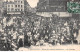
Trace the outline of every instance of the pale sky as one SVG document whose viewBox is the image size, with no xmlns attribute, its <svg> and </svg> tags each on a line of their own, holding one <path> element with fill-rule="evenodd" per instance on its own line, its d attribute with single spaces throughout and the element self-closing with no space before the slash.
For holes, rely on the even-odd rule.
<svg viewBox="0 0 80 52">
<path fill-rule="evenodd" d="M 36 7 L 39 0 L 27 0 L 27 1 L 30 5 L 32 7 Z"/>
<path fill-rule="evenodd" d="M 39 0 L 27 0 L 27 1 L 31 7 L 34 7 L 32 8 L 36 7 Z M 12 1 L 14 0 L 10 0 L 8 1 Z"/>
</svg>

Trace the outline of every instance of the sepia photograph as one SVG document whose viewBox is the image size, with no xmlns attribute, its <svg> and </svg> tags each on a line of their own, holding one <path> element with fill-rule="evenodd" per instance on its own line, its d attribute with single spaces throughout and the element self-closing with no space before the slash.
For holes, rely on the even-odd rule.
<svg viewBox="0 0 80 52">
<path fill-rule="evenodd" d="M 0 0 L 0 51 L 80 51 L 80 0 Z"/>
</svg>

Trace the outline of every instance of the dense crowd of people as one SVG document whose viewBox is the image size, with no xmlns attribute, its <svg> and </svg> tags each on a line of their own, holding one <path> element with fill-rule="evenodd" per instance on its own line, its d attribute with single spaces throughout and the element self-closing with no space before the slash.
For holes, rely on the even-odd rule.
<svg viewBox="0 0 80 52">
<path fill-rule="evenodd" d="M 18 46 L 19 47 L 28 46 L 28 47 L 32 45 L 41 46 L 41 45 L 45 45 L 45 43 L 46 43 L 54 45 L 61 44 L 59 45 L 64 44 L 72 44 L 73 43 L 78 44 L 78 41 L 75 39 L 78 37 L 79 33 L 78 20 L 74 19 L 71 19 L 71 18 L 68 20 L 63 19 L 58 17 L 58 16 L 49 17 L 45 18 L 47 17 L 35 16 L 36 17 L 32 16 L 27 17 L 23 16 L 24 17 L 16 17 L 10 18 L 12 17 L 8 18 L 5 18 L 8 20 L 6 22 L 7 24 L 4 29 L 4 32 L 3 33 L 5 38 L 5 42 L 8 42 L 9 46 L 6 47 L 10 47 L 10 44 L 12 44 L 13 42 L 14 47 Z M 8 21 L 9 23 L 11 19 L 12 20 L 14 21 L 12 23 L 8 25 Z"/>
</svg>

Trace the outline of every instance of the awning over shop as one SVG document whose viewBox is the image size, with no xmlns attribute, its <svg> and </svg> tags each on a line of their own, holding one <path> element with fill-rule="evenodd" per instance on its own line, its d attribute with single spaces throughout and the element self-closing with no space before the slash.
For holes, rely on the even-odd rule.
<svg viewBox="0 0 80 52">
<path fill-rule="evenodd" d="M 45 17 L 52 17 L 52 14 L 48 12 L 38 12 L 35 14 Z"/>
<path fill-rule="evenodd" d="M 58 16 L 61 17 L 71 17 L 73 15 L 71 13 L 65 12 L 38 12 L 35 14 L 45 17 L 52 17 L 53 14 Z"/>
<path fill-rule="evenodd" d="M 21 12 L 7 12 L 7 14 L 21 14 Z"/>
</svg>

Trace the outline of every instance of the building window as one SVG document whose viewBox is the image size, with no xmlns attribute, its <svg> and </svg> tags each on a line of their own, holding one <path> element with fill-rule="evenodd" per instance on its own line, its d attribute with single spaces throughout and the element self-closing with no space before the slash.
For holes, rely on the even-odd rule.
<svg viewBox="0 0 80 52">
<path fill-rule="evenodd" d="M 23 5 L 20 6 L 23 7 Z"/>
<path fill-rule="evenodd" d="M 21 2 L 22 4 L 22 1 Z"/>
<path fill-rule="evenodd" d="M 16 3 L 18 2 L 16 1 L 15 1 Z"/>
<path fill-rule="evenodd" d="M 10 11 L 10 8 L 8 8 L 8 11 Z"/>
<path fill-rule="evenodd" d="M 17 7 L 17 5 L 14 6 Z"/>
<path fill-rule="evenodd" d="M 17 11 L 17 9 L 14 10 Z"/>
<path fill-rule="evenodd" d="M 17 2 L 20 3 L 20 1 Z"/>
<path fill-rule="evenodd" d="M 13 5 L 12 6 L 13 8 Z"/>
<path fill-rule="evenodd" d="M 7 6 L 10 7 L 10 5 Z"/>
<path fill-rule="evenodd" d="M 20 7 L 20 5 L 17 6 Z"/>
<path fill-rule="evenodd" d="M 23 11 L 22 8 L 21 11 Z"/>
<path fill-rule="evenodd" d="M 19 8 L 18 11 L 20 11 Z"/>
<path fill-rule="evenodd" d="M 12 7 L 11 11 L 15 10 L 13 9 Z"/>
</svg>

